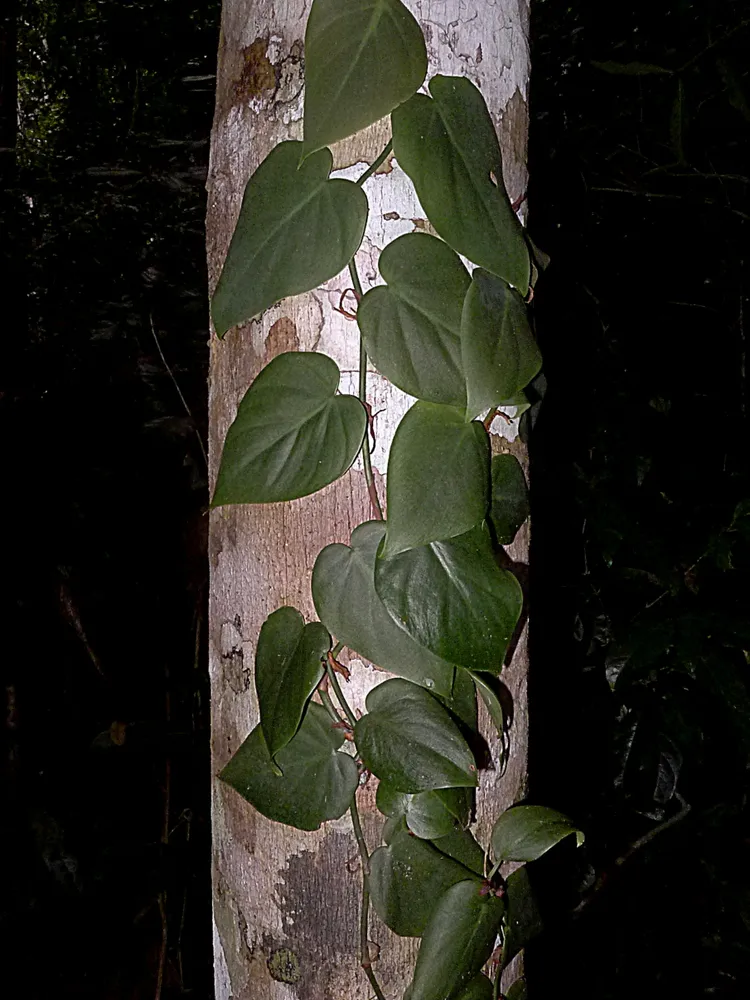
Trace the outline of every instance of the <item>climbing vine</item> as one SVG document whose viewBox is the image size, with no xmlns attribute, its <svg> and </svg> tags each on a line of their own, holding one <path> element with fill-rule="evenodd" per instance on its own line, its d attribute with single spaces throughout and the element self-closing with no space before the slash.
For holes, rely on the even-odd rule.
<svg viewBox="0 0 750 1000">
<path fill-rule="evenodd" d="M 356 302 L 361 351 L 358 396 L 339 394 L 340 372 L 332 359 L 317 353 L 283 353 L 272 360 L 250 385 L 226 437 L 212 505 L 283 502 L 311 494 L 335 481 L 361 456 L 375 519 L 356 526 L 348 545 L 330 544 L 319 553 L 312 574 L 312 594 L 319 621 L 306 624 L 299 610 L 283 606 L 268 617 L 260 630 L 254 670 L 261 719 L 220 775 L 267 818 L 308 831 L 349 811 L 362 862 L 363 884 L 359 958 L 378 1000 L 383 1000 L 369 944 L 369 905 L 394 933 L 422 938 L 406 1000 L 485 1000 L 499 995 L 501 971 L 539 927 L 525 867 L 501 877 L 505 862 L 533 862 L 566 836 L 584 837 L 565 816 L 541 806 L 521 804 L 504 811 L 484 847 L 469 832 L 479 765 L 474 753 L 478 694 L 484 702 L 506 749 L 508 721 L 499 677 L 524 606 L 520 584 L 498 557 L 528 515 L 526 483 L 519 462 L 509 454 L 491 458 L 488 427 L 498 406 L 528 407 L 525 391 L 543 363 L 526 312 L 542 257 L 527 239 L 503 186 L 500 146 L 482 94 L 467 78 L 437 75 L 421 93 L 428 66 L 422 29 L 400 0 L 313 0 L 306 30 L 304 139 L 279 143 L 251 176 L 211 308 L 218 337 L 288 296 L 309 291 L 349 267 Z M 355 262 L 369 212 L 363 184 L 391 152 L 411 180 L 434 232 L 402 235 L 382 250 L 378 265 L 384 283 L 363 292 Z M 368 355 L 383 376 L 417 399 L 396 430 L 387 467 L 386 521 L 371 469 L 366 379 Z M 328 145 L 355 133 L 389 114 L 393 139 L 357 182 L 330 177 L 333 161 Z M 369 692 L 364 716 L 355 716 L 338 679 L 347 673 L 336 657 L 343 646 L 395 675 Z M 370 854 L 358 819 L 357 790 L 373 776 L 378 779 L 376 802 L 385 819 L 381 844 Z M 501 938 L 493 981 L 482 972 Z M 526 985 L 519 979 L 507 996 L 523 997 Z M 477 266 L 469 272 L 459 254 Z"/>
</svg>

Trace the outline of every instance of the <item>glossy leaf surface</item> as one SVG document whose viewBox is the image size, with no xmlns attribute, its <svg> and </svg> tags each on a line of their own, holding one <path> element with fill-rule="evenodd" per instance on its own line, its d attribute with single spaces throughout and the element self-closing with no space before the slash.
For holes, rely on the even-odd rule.
<svg viewBox="0 0 750 1000">
<path fill-rule="evenodd" d="M 491 489 L 490 518 L 498 543 L 505 545 L 510 544 L 521 526 L 529 516 L 529 496 L 524 472 L 517 458 L 509 454 L 493 455 L 491 466 Z"/>
<path fill-rule="evenodd" d="M 470 823 L 473 796 L 469 788 L 452 788 L 435 790 L 412 794 L 402 793 L 396 790 L 387 782 L 380 780 L 376 795 L 376 803 L 379 810 L 387 816 L 403 816 L 409 830 L 417 837 L 431 840 L 464 830 Z"/>
<path fill-rule="evenodd" d="M 485 859 L 484 852 L 474 837 L 468 830 L 452 833 L 434 840 L 432 845 L 438 850 L 447 855 L 481 877 L 485 870 Z"/>
<path fill-rule="evenodd" d="M 277 356 L 259 374 L 244 397 L 226 437 L 212 506 L 246 503 L 265 503 L 295 499 L 315 492 L 343 475 L 352 464 L 362 444 L 366 423 L 366 412 L 357 397 L 337 394 L 340 376 L 336 364 L 327 356 L 316 353 L 289 352 Z"/>
<path fill-rule="evenodd" d="M 578 846 L 582 844 L 585 838 L 583 833 L 564 815 L 547 807 L 531 805 L 518 805 L 506 810 L 498 819 L 492 832 L 492 847 L 496 860 L 527 862 L 536 860 L 568 835 L 575 834 Z"/>
</svg>

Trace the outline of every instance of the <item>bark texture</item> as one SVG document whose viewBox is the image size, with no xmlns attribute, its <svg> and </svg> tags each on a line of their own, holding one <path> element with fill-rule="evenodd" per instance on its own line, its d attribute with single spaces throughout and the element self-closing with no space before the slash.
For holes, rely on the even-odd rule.
<svg viewBox="0 0 750 1000">
<path fill-rule="evenodd" d="M 215 980 L 217 1000 L 282 1000 L 366 1000 L 372 992 L 355 959 L 361 873 L 348 816 L 313 833 L 302 833 L 265 820 L 231 790 L 215 780 L 213 794 Z M 210 652 L 213 771 L 216 775 L 258 720 L 252 669 L 256 639 L 265 617 L 283 604 L 293 605 L 313 620 L 309 575 L 319 548 L 333 541 L 348 542 L 352 528 L 373 516 L 359 463 L 343 479 L 314 496 L 287 504 L 219 508 L 210 514 Z M 208 192 L 207 242 L 210 288 L 215 287 L 234 226 L 247 178 L 279 140 L 301 138 L 304 70 L 303 38 L 310 0 L 224 0 Z M 528 3 L 524 0 L 410 0 L 409 6 L 425 30 L 431 73 L 464 74 L 481 88 L 493 116 L 503 145 L 505 180 L 512 200 L 526 189 L 528 46 Z M 285 350 L 319 350 L 331 356 L 343 371 L 342 390 L 356 392 L 358 329 L 335 310 L 349 277 L 344 274 L 309 294 L 282 301 L 258 320 L 231 331 L 223 342 L 212 338 L 210 377 L 210 466 L 214 483 L 226 431 L 249 384 L 271 357 Z M 358 264 L 365 289 L 377 281 L 378 251 L 395 236 L 428 226 L 407 178 L 391 160 L 365 186 L 371 213 Z M 505 678 L 515 700 L 511 763 L 504 774 L 492 769 L 483 774 L 478 807 L 478 837 L 485 838 L 496 814 L 525 793 L 527 754 L 526 656 L 523 636 Z M 377 443 L 372 461 L 382 498 L 389 440 L 411 400 L 372 371 L 368 378 L 368 397 L 376 416 Z M 411 973 L 417 942 L 392 936 L 372 915 L 370 936 L 381 948 L 375 968 L 388 999 L 400 997 Z M 333 148 L 338 176 L 356 178 L 385 145 L 390 124 L 386 120 Z M 360 708 L 367 691 L 386 676 L 369 664 L 353 659 L 348 696 Z M 374 780 L 361 796 L 363 823 L 371 851 L 379 842 L 381 819 L 374 808 Z M 493 426 L 495 450 L 512 450 L 526 463 L 516 424 L 497 418 Z M 515 560 L 526 561 L 529 540 L 525 528 L 510 551 Z M 489 740 L 497 761 L 496 740 Z"/>
</svg>

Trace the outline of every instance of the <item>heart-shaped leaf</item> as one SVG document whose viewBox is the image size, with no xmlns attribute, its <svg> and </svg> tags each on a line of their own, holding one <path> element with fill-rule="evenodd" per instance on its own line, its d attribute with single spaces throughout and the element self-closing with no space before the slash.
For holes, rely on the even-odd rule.
<svg viewBox="0 0 750 1000">
<path fill-rule="evenodd" d="M 437 838 L 432 842 L 434 847 L 481 877 L 485 872 L 485 853 L 472 834 L 467 829 Z"/>
<path fill-rule="evenodd" d="M 453 885 L 442 894 L 424 931 L 411 986 L 411 1000 L 453 1000 L 461 995 L 480 972 L 492 952 L 505 909 L 504 902 L 492 894 L 480 894 L 481 885 L 474 880 L 467 880 Z"/>
<path fill-rule="evenodd" d="M 525 866 L 518 869 L 509 876 L 506 882 L 506 914 L 504 920 L 504 934 L 502 958 L 503 967 L 507 967 L 518 952 L 543 930 L 543 925 L 526 867 Z"/>
<path fill-rule="evenodd" d="M 369 887 L 374 908 L 383 922 L 395 933 L 404 936 L 421 936 L 442 894 L 454 884 L 471 878 L 471 873 L 463 866 L 437 850 L 429 842 L 410 835 L 402 822 L 387 846 L 376 849 L 370 859 Z M 477 891 L 481 885 L 480 878 L 475 878 L 474 883 Z"/>
<path fill-rule="evenodd" d="M 462 362 L 467 384 L 467 418 L 474 418 L 489 407 L 499 405 L 515 396 L 528 385 L 541 368 L 541 355 L 529 326 L 526 308 L 518 292 L 493 274 L 476 268 L 464 302 L 461 327 L 462 347 Z"/>
<path fill-rule="evenodd" d="M 273 768 L 260 726 L 256 726 L 220 774 L 220 778 L 236 790 L 261 813 L 270 819 L 304 830 L 316 830 L 324 821 L 338 818 L 348 809 L 358 784 L 358 767 L 352 757 L 338 751 L 344 740 L 341 730 L 332 729 L 330 717 L 322 706 L 311 702 L 295 736 L 276 756 L 283 775 L 278 775 Z"/>
<path fill-rule="evenodd" d="M 308 19 L 305 38 L 305 98 L 304 121 L 305 150 L 312 151 L 353 134 L 385 116 L 419 89 L 427 70 L 427 58 L 424 37 L 418 23 L 400 0 L 314 0 Z"/>
<path fill-rule="evenodd" d="M 461 412 L 451 407 L 419 401 L 406 414 L 397 428 L 390 451 L 387 476 L 388 524 L 381 557 L 389 559 L 408 549 L 460 535 L 481 522 L 485 516 L 489 497 L 490 450 L 488 433 L 480 422 L 465 423 Z"/>
<path fill-rule="evenodd" d="M 527 862 L 536 860 L 567 836 L 575 833 L 578 847 L 583 843 L 585 836 L 567 817 L 555 810 L 543 806 L 525 805 L 518 805 L 510 808 L 501 815 L 495 824 L 492 835 L 492 847 L 496 860 Z"/>
<path fill-rule="evenodd" d="M 386 531 L 384 521 L 370 521 L 358 526 L 351 534 L 351 547 L 340 544 L 329 545 L 320 552 L 315 563 L 312 578 L 312 594 L 318 616 L 337 640 L 378 666 L 424 686 L 447 698 L 451 696 L 455 668 L 419 645 L 405 632 L 395 624 L 375 591 L 374 576 L 377 552 Z"/>
<path fill-rule="evenodd" d="M 523 470 L 517 458 L 509 454 L 493 455 L 491 466 L 491 491 L 490 518 L 498 543 L 505 545 L 510 544 L 521 526 L 529 516 L 529 501 L 528 490 Z"/>
<path fill-rule="evenodd" d="M 338 366 L 323 354 L 290 352 L 278 355 L 259 374 L 241 401 L 237 415 L 227 434 L 212 505 L 285 501 L 312 494 L 342 476 L 352 464 L 361 447 L 367 419 L 365 409 L 355 396 L 337 395 L 340 377 Z"/>
<path fill-rule="evenodd" d="M 457 538 L 413 549 L 387 560 L 378 558 L 375 573 L 376 590 L 392 618 L 418 642 L 442 658 L 468 668 L 499 673 L 522 608 L 522 591 L 515 577 L 497 566 L 486 529 L 477 527 Z"/>
<path fill-rule="evenodd" d="M 481 93 L 467 78 L 437 75 L 429 83 L 431 98 L 418 93 L 392 113 L 394 151 L 398 162 L 414 183 L 420 203 L 438 234 L 458 252 L 512 284 L 524 296 L 529 292 L 530 260 L 522 228 L 511 206 L 503 184 L 501 152 L 492 121 Z"/>
<path fill-rule="evenodd" d="M 297 731 L 308 701 L 323 676 L 324 668 L 321 659 L 331 647 L 330 635 L 321 623 L 305 624 L 302 615 L 293 607 L 282 607 L 270 615 L 261 627 L 255 659 L 255 680 L 260 712 L 260 722 L 267 747 L 272 758 L 290 741 Z"/>
<path fill-rule="evenodd" d="M 465 829 L 470 823 L 473 795 L 469 788 L 452 788 L 427 791 L 414 794 L 406 794 L 395 789 L 389 782 L 380 780 L 376 795 L 376 805 L 381 812 L 390 817 L 403 816 L 408 828 L 414 835 L 423 839 L 439 838 Z"/>
<path fill-rule="evenodd" d="M 380 254 L 379 269 L 387 283 L 370 289 L 359 304 L 357 316 L 368 354 L 379 372 L 404 391 L 422 400 L 465 408 L 466 394 L 461 358 L 461 318 L 464 300 L 471 278 L 457 254 L 444 242 L 426 233 L 408 233 L 394 240 Z"/>
<path fill-rule="evenodd" d="M 282 298 L 311 290 L 340 272 L 352 258 L 362 240 L 368 213 L 367 197 L 359 186 L 345 179 L 329 179 L 333 161 L 331 151 L 323 148 L 300 164 L 303 143 L 291 141 L 278 144 L 261 164 L 247 183 L 239 216 L 219 281 L 212 300 L 211 311 L 216 332 L 221 338 L 231 326 L 253 318 Z"/>
<path fill-rule="evenodd" d="M 367 713 L 357 723 L 354 734 L 356 745 L 365 765 L 373 774 L 389 783 L 396 790 L 411 793 L 439 788 L 460 787 L 474 787 L 477 783 L 477 769 L 471 752 L 457 727 L 439 701 L 422 688 L 401 679 L 393 679 L 379 685 L 370 692 L 366 699 Z"/>
</svg>

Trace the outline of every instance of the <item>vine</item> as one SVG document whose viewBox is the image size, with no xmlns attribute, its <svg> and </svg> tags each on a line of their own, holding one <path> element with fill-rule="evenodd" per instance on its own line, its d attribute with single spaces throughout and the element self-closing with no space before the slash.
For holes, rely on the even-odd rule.
<svg viewBox="0 0 750 1000">
<path fill-rule="evenodd" d="M 485 1000 L 499 996 L 501 972 L 539 927 L 525 866 L 502 878 L 505 862 L 532 863 L 566 836 L 584 837 L 566 817 L 541 805 L 514 805 L 497 818 L 489 845 L 482 847 L 470 831 L 479 764 L 470 746 L 477 731 L 477 694 L 484 700 L 506 751 L 508 720 L 499 677 L 523 609 L 522 587 L 497 559 L 528 515 L 527 487 L 520 464 L 510 455 L 491 456 L 488 426 L 499 406 L 529 407 L 524 391 L 542 366 L 526 312 L 542 257 L 528 241 L 502 183 L 501 150 L 480 90 L 464 77 L 434 76 L 423 94 L 428 59 L 422 29 L 400 0 L 313 0 L 306 30 L 306 87 L 303 142 L 280 142 L 247 182 L 239 218 L 212 302 L 212 317 L 218 337 L 285 297 L 311 290 L 349 267 L 360 334 L 358 396 L 339 394 L 340 371 L 332 359 L 316 353 L 281 353 L 262 370 L 245 394 L 226 438 L 212 505 L 289 501 L 313 493 L 341 477 L 361 454 L 374 517 L 353 530 L 349 545 L 330 544 L 317 555 L 311 589 L 319 621 L 306 624 L 298 610 L 284 606 L 270 615 L 261 628 L 254 667 L 260 720 L 220 775 L 264 816 L 306 831 L 349 812 L 361 859 L 363 883 L 358 959 L 378 1000 L 382 1000 L 369 939 L 370 904 L 393 933 L 422 938 L 406 1000 Z M 383 283 L 363 291 L 354 258 L 364 236 L 369 204 L 362 186 L 392 152 L 410 180 L 436 234 L 403 234 L 383 249 L 378 263 Z M 368 355 L 382 376 L 417 399 L 396 430 L 387 467 L 387 521 L 372 473 L 366 386 Z M 393 138 L 357 182 L 331 178 L 331 144 L 390 114 Z M 344 647 L 395 675 L 370 691 L 361 719 L 354 714 L 338 682 L 336 654 Z M 370 854 L 360 825 L 356 791 L 373 776 L 379 780 L 375 803 L 385 818 L 382 844 Z M 481 971 L 495 952 L 494 983 Z M 525 995 L 520 979 L 507 996 Z M 458 254 L 477 265 L 470 274 Z"/>
</svg>

